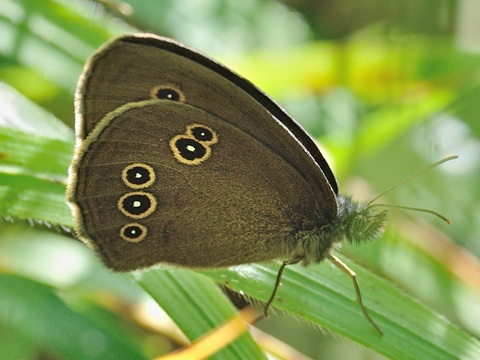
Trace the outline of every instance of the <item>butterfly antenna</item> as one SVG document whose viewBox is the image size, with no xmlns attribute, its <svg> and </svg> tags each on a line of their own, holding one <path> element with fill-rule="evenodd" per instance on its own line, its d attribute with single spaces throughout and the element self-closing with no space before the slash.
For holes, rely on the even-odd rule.
<svg viewBox="0 0 480 360">
<path fill-rule="evenodd" d="M 429 209 L 412 207 L 399 205 L 385 204 L 381 203 L 383 204 L 372 204 L 368 206 L 373 207 L 384 207 L 400 209 L 425 213 L 431 214 L 439 218 L 444 221 L 450 226 L 451 222 L 447 217 L 436 211 Z"/>
<path fill-rule="evenodd" d="M 372 207 L 376 206 L 395 208 L 431 214 L 438 217 L 444 221 L 448 224 L 450 224 L 450 220 L 443 215 L 433 210 L 428 209 L 411 207 L 398 205 L 382 204 L 372 204 L 374 202 L 387 193 L 392 191 L 400 186 L 421 175 L 440 165 L 444 163 L 458 158 L 458 155 L 453 155 L 444 158 L 409 176 L 403 180 L 393 186 L 382 192 L 367 203 L 367 205 Z"/>
</svg>

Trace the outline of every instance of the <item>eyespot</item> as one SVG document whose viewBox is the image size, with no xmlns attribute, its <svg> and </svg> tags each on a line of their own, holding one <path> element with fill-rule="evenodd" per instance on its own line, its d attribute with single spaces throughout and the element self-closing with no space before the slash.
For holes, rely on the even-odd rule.
<svg viewBox="0 0 480 360">
<path fill-rule="evenodd" d="M 119 233 L 121 238 L 128 242 L 137 243 L 143 240 L 147 236 L 148 230 L 144 225 L 137 223 L 130 223 L 125 225 L 121 228 Z"/>
<path fill-rule="evenodd" d="M 181 102 L 185 102 L 185 96 L 182 90 L 181 90 L 176 86 L 172 84 L 164 84 L 153 87 L 150 92 L 150 97 L 154 99 L 161 99 Z"/>
<path fill-rule="evenodd" d="M 155 173 L 152 167 L 146 164 L 140 163 L 134 163 L 125 167 L 122 172 L 122 179 L 125 184 L 129 187 L 133 189 L 140 189 L 145 188 L 150 186 L 154 183 L 155 179 Z"/>
<path fill-rule="evenodd" d="M 177 150 L 179 156 L 186 161 L 191 162 L 204 158 L 207 153 L 207 148 L 199 142 L 194 139 L 190 138 L 183 137 L 179 137 L 173 142 L 172 146 Z"/>
<path fill-rule="evenodd" d="M 203 144 L 208 145 L 215 144 L 218 140 L 216 133 L 213 130 L 206 126 L 197 124 L 192 124 L 187 127 L 187 133 Z"/>
<path fill-rule="evenodd" d="M 130 192 L 123 195 L 118 201 L 117 206 L 120 211 L 125 215 L 130 218 L 137 219 L 141 219 L 145 218 L 154 212 L 156 208 L 157 202 L 155 198 L 152 194 L 146 192 L 138 191 L 136 192 Z"/>
<path fill-rule="evenodd" d="M 185 133 L 173 137 L 170 141 L 170 147 L 173 152 L 175 158 L 180 162 L 189 165 L 198 165 L 210 157 L 211 151 L 211 145 L 218 141 L 217 133 L 209 127 L 201 124 L 192 124 L 187 126 Z"/>
</svg>

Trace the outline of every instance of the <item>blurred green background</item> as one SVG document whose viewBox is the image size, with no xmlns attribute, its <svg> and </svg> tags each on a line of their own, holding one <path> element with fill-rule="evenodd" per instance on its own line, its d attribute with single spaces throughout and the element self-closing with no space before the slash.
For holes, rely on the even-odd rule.
<svg viewBox="0 0 480 360">
<path fill-rule="evenodd" d="M 44 205 L 60 203 L 68 165 L 73 147 L 73 93 L 85 60 L 105 41 L 121 33 L 151 32 L 176 39 L 228 65 L 271 95 L 316 139 L 338 178 L 341 191 L 365 200 L 447 155 L 459 154 L 459 158 L 421 176 L 385 195 L 381 202 L 433 209 L 449 217 L 451 226 L 432 216 L 391 209 L 386 237 L 363 246 L 344 246 L 341 252 L 425 304 L 467 334 L 474 350 L 480 333 L 480 141 L 480 3 L 475 1 L 419 0 L 352 0 L 298 1 L 248 0 L 242 1 L 198 0 L 120 1 L 0 0 L 0 128 L 0 228 L 0 359 L 152 358 L 181 344 L 163 325 L 165 317 L 155 302 L 128 277 L 107 272 L 83 245 L 64 235 L 72 223 L 67 207 L 48 208 Z M 379 353 L 287 315 L 277 315 L 261 321 L 258 326 L 312 359 L 380 359 Z M 46 153 L 35 153 L 36 136 L 44 148 Z M 30 179 L 47 182 L 44 189 Z M 292 355 L 285 350 L 280 355 L 290 359 Z"/>
</svg>

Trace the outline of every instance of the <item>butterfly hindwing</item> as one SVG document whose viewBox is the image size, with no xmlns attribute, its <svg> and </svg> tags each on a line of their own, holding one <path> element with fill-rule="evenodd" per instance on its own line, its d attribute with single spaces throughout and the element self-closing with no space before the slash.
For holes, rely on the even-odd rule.
<svg viewBox="0 0 480 360">
<path fill-rule="evenodd" d="M 108 266 L 120 270 L 129 270 L 164 262 L 193 267 L 209 267 L 261 261 L 287 255 L 293 250 L 284 245 L 294 232 L 314 227 L 313 216 L 316 206 L 313 190 L 299 173 L 273 151 L 238 128 L 209 113 L 186 104 L 164 100 L 151 100 L 143 102 L 127 104 L 106 116 L 88 136 L 76 162 L 76 184 L 71 196 L 79 206 L 76 215 L 80 224 L 80 236 L 97 251 Z"/>
</svg>

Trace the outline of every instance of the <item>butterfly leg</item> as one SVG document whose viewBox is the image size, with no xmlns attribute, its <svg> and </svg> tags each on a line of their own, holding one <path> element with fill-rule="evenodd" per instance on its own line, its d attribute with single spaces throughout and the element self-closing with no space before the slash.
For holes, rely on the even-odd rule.
<svg viewBox="0 0 480 360">
<path fill-rule="evenodd" d="M 327 257 L 334 265 L 348 275 L 352 279 L 355 291 L 356 297 L 356 301 L 359 305 L 362 312 L 369 322 L 380 335 L 383 335 L 383 333 L 370 316 L 367 311 L 363 304 L 360 289 L 356 277 L 356 273 L 337 257 L 331 254 L 328 254 Z"/>
<path fill-rule="evenodd" d="M 264 316 L 267 317 L 269 308 L 274 299 L 281 281 L 281 278 L 284 270 L 286 266 L 296 264 L 302 260 L 304 256 L 299 256 L 295 258 L 290 260 L 284 260 L 278 271 L 275 283 L 274 288 L 270 296 L 270 297 L 266 303 L 264 309 Z"/>
</svg>

